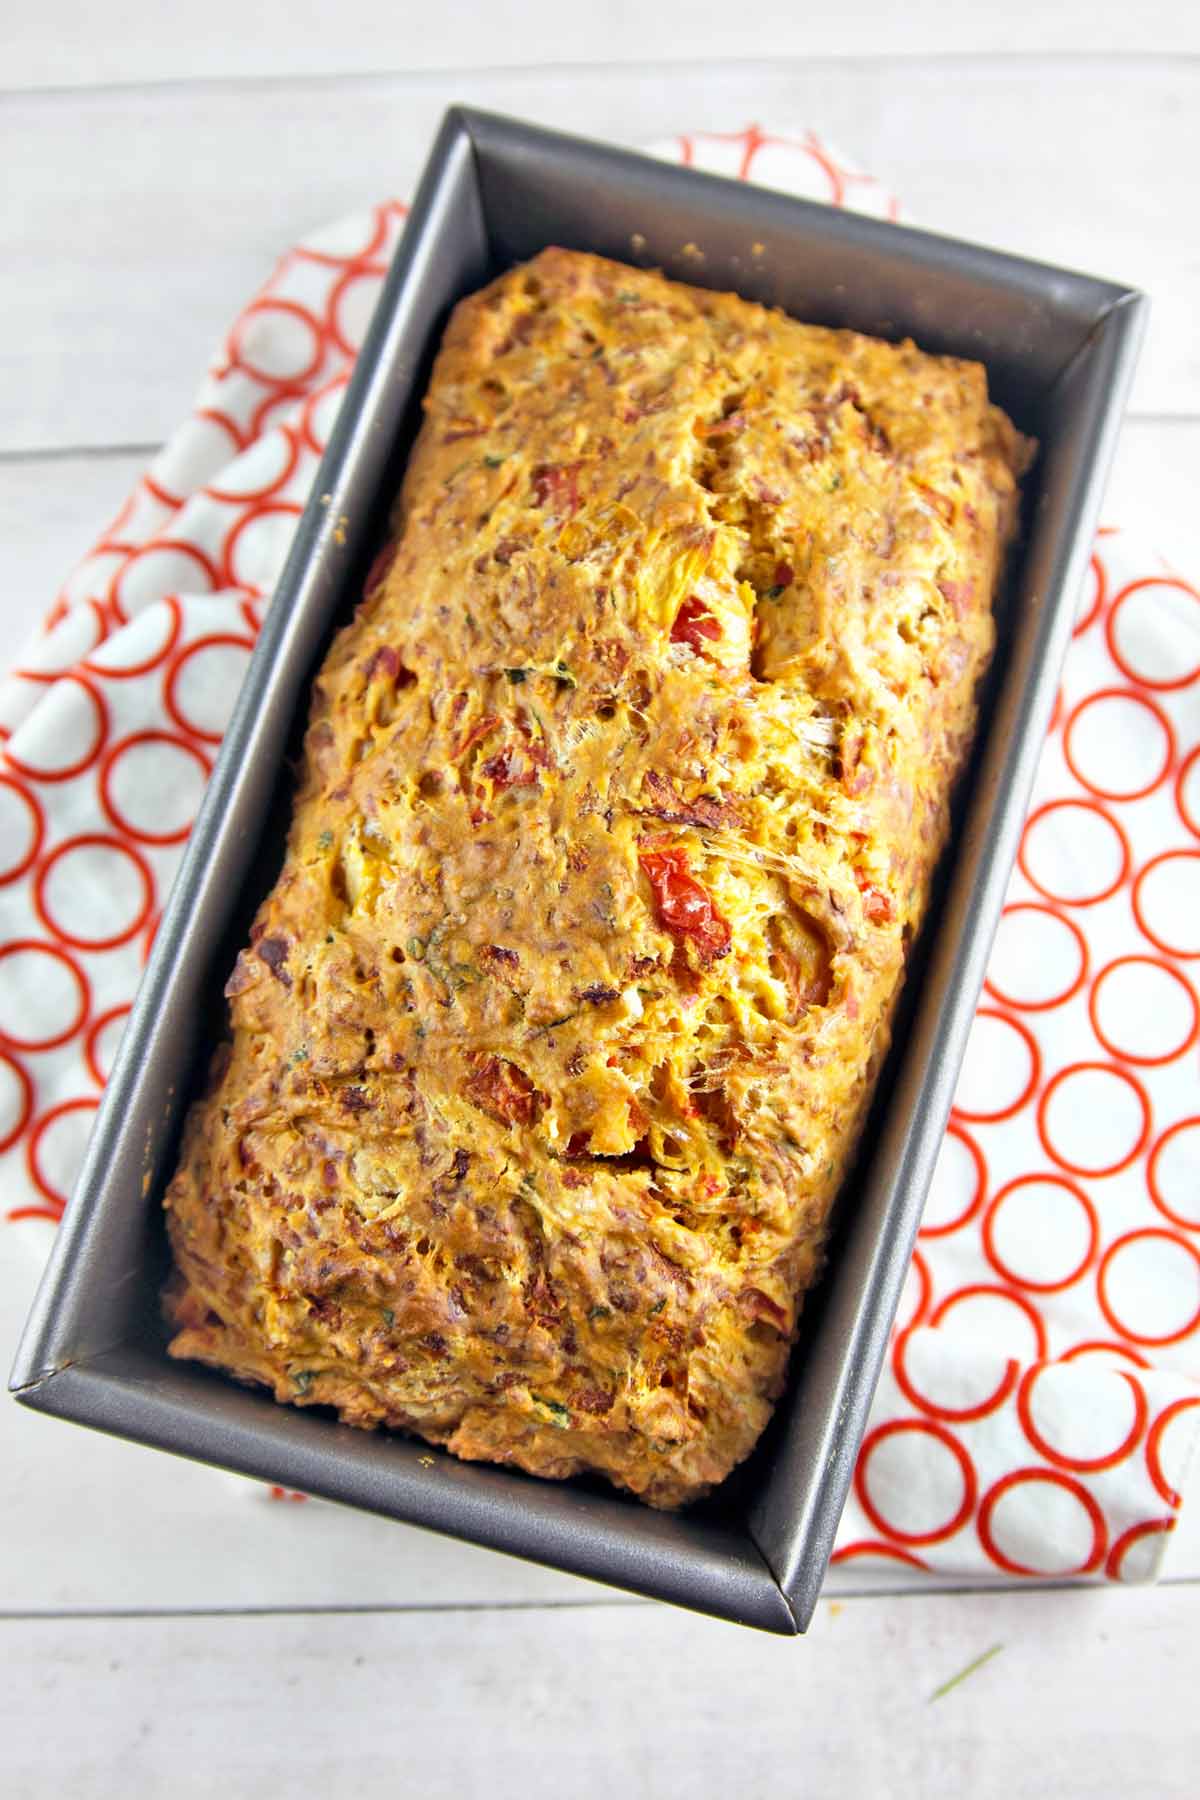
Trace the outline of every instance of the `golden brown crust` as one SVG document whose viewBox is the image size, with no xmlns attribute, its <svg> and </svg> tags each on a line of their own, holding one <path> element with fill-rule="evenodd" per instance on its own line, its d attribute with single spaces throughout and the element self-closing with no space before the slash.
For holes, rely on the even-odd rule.
<svg viewBox="0 0 1200 1800">
<path fill-rule="evenodd" d="M 888 1035 L 888 1020 L 946 826 L 948 792 L 969 735 L 1024 445 L 988 398 L 980 367 L 821 328 L 596 258 L 551 250 L 459 305 L 446 332 L 399 505 L 395 559 L 331 649 L 317 684 L 287 861 L 230 982 L 233 1035 L 191 1120 L 167 1202 L 177 1267 L 168 1298 L 174 1352 L 270 1385 L 279 1400 L 334 1405 L 350 1423 L 406 1428 L 456 1452 L 558 1477 L 593 1468 L 657 1505 L 679 1505 L 718 1481 L 752 1448 L 781 1389 L 798 1312 Z"/>
</svg>

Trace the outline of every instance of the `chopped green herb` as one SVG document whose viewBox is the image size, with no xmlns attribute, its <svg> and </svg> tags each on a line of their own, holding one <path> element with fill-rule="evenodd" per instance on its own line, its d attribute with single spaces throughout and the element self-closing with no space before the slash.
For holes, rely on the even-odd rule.
<svg viewBox="0 0 1200 1800">
<path fill-rule="evenodd" d="M 931 1693 L 927 1703 L 933 1703 L 945 1695 L 1002 1651 L 1005 1646 L 1001 1643 L 996 1643 L 971 1661 L 957 1673 L 942 1684 Z"/>
<path fill-rule="evenodd" d="M 569 1022 L 576 1017 L 581 1009 L 577 1008 L 567 1014 L 552 1020 L 536 1028 L 532 1035 L 536 1036 L 553 1030 Z"/>
<path fill-rule="evenodd" d="M 425 955 L 425 944 L 420 936 L 414 935 L 407 940 L 406 948 L 407 954 L 419 962 Z"/>
<path fill-rule="evenodd" d="M 562 1429 L 570 1425 L 570 1413 L 568 1408 L 559 1402 L 531 1393 L 531 1397 L 536 1403 L 549 1411 L 553 1416 L 555 1424 Z"/>
<path fill-rule="evenodd" d="M 589 1321 L 597 1321 L 612 1317 L 612 1309 L 606 1306 L 600 1305 L 596 1305 L 589 1310 L 587 1317 Z"/>
<path fill-rule="evenodd" d="M 317 841 L 317 846 L 319 850 L 325 851 L 331 848 L 333 844 L 333 833 L 329 830 L 323 830 L 320 835 Z"/>
<path fill-rule="evenodd" d="M 300 1395 L 307 1395 L 313 1380 L 313 1371 L 304 1370 L 297 1372 L 292 1375 L 293 1384 Z"/>
<path fill-rule="evenodd" d="M 636 304 L 640 298 L 636 291 L 626 289 L 618 292 L 617 297 L 618 301 L 623 304 Z"/>
<path fill-rule="evenodd" d="M 765 597 L 772 601 L 777 601 L 785 590 L 784 584 L 772 584 L 766 591 Z"/>
<path fill-rule="evenodd" d="M 836 491 L 842 487 L 843 483 L 843 477 L 840 471 L 835 471 L 831 476 L 827 486 L 829 491 Z"/>
<path fill-rule="evenodd" d="M 309 1057 L 309 1048 L 305 1045 L 301 1045 L 291 1055 L 290 1061 L 293 1066 L 307 1061 Z"/>
<path fill-rule="evenodd" d="M 385 1325 L 390 1328 L 395 1324 L 395 1314 L 393 1310 L 389 1308 L 383 1308 L 381 1315 Z"/>
<path fill-rule="evenodd" d="M 666 1299 L 664 1297 L 657 1300 L 649 1309 L 648 1317 L 654 1317 L 662 1313 L 666 1305 Z"/>
<path fill-rule="evenodd" d="M 484 461 L 485 465 L 491 468 L 495 468 L 501 466 L 506 459 L 503 455 L 489 453 L 484 456 Z"/>
</svg>

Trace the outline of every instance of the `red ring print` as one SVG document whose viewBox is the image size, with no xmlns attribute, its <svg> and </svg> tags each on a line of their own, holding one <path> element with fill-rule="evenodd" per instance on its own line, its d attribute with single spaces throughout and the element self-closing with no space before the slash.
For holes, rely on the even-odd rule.
<svg viewBox="0 0 1200 1800">
<path fill-rule="evenodd" d="M 1046 998 L 1032 999 L 1018 998 L 1001 990 L 991 969 L 984 983 L 985 990 L 1004 1005 L 1028 1012 L 1044 1012 L 1063 1005 L 1077 994 L 1085 983 L 1089 966 L 1088 943 L 1077 923 L 1055 907 L 1038 902 L 1018 901 L 1005 906 L 1001 915 L 1001 926 L 1005 918 L 1024 913 L 1033 913 L 1053 920 L 1072 934 L 1079 954 L 1079 967 L 1071 983 L 1060 992 Z"/>
<path fill-rule="evenodd" d="M 1162 784 L 1174 763 L 1176 752 L 1175 732 L 1170 719 L 1161 706 L 1145 694 L 1118 687 L 1105 687 L 1089 694 L 1072 708 L 1063 733 L 1063 756 L 1074 777 L 1088 793 L 1101 800 L 1128 802 L 1146 797 Z M 1077 746 L 1073 745 L 1073 735 L 1080 720 L 1089 709 L 1100 703 L 1116 701 L 1140 708 L 1150 715 L 1162 731 L 1163 749 L 1159 769 L 1149 780 L 1134 788 L 1118 789 L 1103 789 L 1081 769 Z"/>
<path fill-rule="evenodd" d="M 1147 1471 L 1156 1490 L 1165 1502 L 1174 1509 L 1181 1507 L 1183 1498 L 1181 1493 L 1169 1484 L 1161 1465 L 1161 1443 L 1164 1432 L 1173 1419 L 1188 1410 L 1200 1406 L 1200 1396 L 1186 1396 L 1171 1403 L 1158 1415 L 1148 1435 L 1145 1453 Z"/>
<path fill-rule="evenodd" d="M 214 483 L 201 490 L 210 497 L 222 503 L 237 504 L 250 504 L 263 501 L 287 484 L 294 472 L 300 453 L 300 444 L 295 432 L 286 425 L 280 425 L 277 429 L 286 448 L 282 466 L 276 474 L 256 488 L 241 490 L 226 490 Z M 259 438 L 258 443 L 265 441 Z"/>
<path fill-rule="evenodd" d="M 1128 1360 L 1143 1369 L 1151 1369 L 1152 1365 L 1146 1357 L 1129 1345 L 1109 1340 L 1096 1339 L 1084 1341 L 1061 1353 L 1057 1360 L 1064 1362 L 1070 1362 L 1101 1353 L 1116 1355 Z"/>
<path fill-rule="evenodd" d="M 1097 974 L 1088 999 L 1088 1012 L 1093 1032 L 1104 1049 L 1111 1055 L 1133 1064 L 1146 1067 L 1162 1066 L 1175 1060 L 1190 1048 L 1200 1035 L 1200 1004 L 1190 984 L 1181 973 L 1160 959 L 1145 955 L 1126 955 L 1114 959 Z M 1178 985 L 1190 1007 L 1191 1023 L 1184 1037 L 1175 1047 L 1162 1054 L 1151 1055 L 1139 1054 L 1110 1040 L 1100 1023 L 1098 998 L 1102 984 L 1115 970 L 1131 965 L 1150 967 L 1164 974 Z"/>
<path fill-rule="evenodd" d="M 1132 1425 L 1122 1442 L 1113 1450 L 1098 1457 L 1085 1458 L 1067 1455 L 1049 1443 L 1037 1428 L 1033 1418 L 1032 1395 L 1037 1381 L 1049 1365 L 1041 1364 L 1030 1368 L 1021 1381 L 1017 1396 L 1017 1413 L 1023 1430 L 1032 1447 L 1051 1464 L 1078 1473 L 1095 1473 L 1115 1466 L 1128 1457 L 1142 1436 L 1147 1423 L 1148 1407 L 1144 1391 L 1136 1378 L 1124 1371 L 1116 1371 L 1128 1384 L 1134 1397 L 1134 1416 Z"/>
<path fill-rule="evenodd" d="M 21 1062 L 6 1049 L 0 1046 L 0 1061 L 10 1069 L 16 1080 L 21 1097 L 16 1122 L 0 1140 L 0 1154 L 7 1152 L 20 1139 L 28 1124 L 34 1107 L 34 1089 L 31 1077 Z"/>
<path fill-rule="evenodd" d="M 1135 1161 L 1145 1147 L 1152 1131 L 1152 1116 L 1149 1098 L 1140 1080 L 1128 1070 L 1112 1064 L 1095 1061 L 1082 1061 L 1070 1064 L 1056 1072 L 1047 1085 L 1040 1098 L 1037 1111 L 1037 1128 L 1042 1147 L 1052 1160 L 1071 1174 L 1094 1178 L 1105 1178 L 1119 1173 Z M 1134 1145 L 1120 1159 L 1108 1165 L 1088 1166 L 1070 1160 L 1054 1147 L 1047 1128 L 1047 1115 L 1050 1101 L 1063 1082 L 1077 1074 L 1092 1071 L 1102 1072 L 1126 1084 L 1136 1097 L 1142 1116 L 1142 1125 Z"/>
<path fill-rule="evenodd" d="M 245 589 L 250 586 L 238 573 L 236 565 L 236 555 L 239 542 L 246 531 L 260 524 L 263 519 L 272 515 L 280 515 L 295 519 L 299 518 L 303 510 L 301 505 L 294 501 L 272 501 L 256 506 L 237 521 L 225 540 L 222 563 L 222 585 Z"/>
<path fill-rule="evenodd" d="M 175 495 L 154 477 L 147 473 L 141 477 L 141 486 L 151 497 L 170 512 L 177 512 L 185 503 L 186 496 Z"/>
<path fill-rule="evenodd" d="M 985 1198 L 988 1175 L 986 1160 L 983 1151 L 962 1126 L 952 1119 L 947 1126 L 945 1134 L 965 1146 L 974 1168 L 975 1182 L 973 1194 L 965 1209 L 954 1219 L 935 1225 L 922 1225 L 917 1235 L 922 1239 L 933 1239 L 948 1235 L 960 1229 L 976 1216 Z"/>
<path fill-rule="evenodd" d="M 1160 1182 L 1159 1161 L 1162 1154 L 1173 1140 L 1185 1132 L 1195 1132 L 1200 1135 L 1200 1114 L 1194 1114 L 1175 1122 L 1164 1131 L 1155 1144 L 1148 1159 L 1146 1175 L 1148 1191 L 1153 1204 L 1171 1223 L 1187 1230 L 1200 1231 L 1200 1216 L 1189 1218 L 1175 1211 L 1163 1195 Z M 1200 1194 L 1197 1194 L 1197 1205 L 1200 1210 Z"/>
<path fill-rule="evenodd" d="M 0 887 L 10 884 L 24 875 L 37 859 L 43 845 L 46 828 L 45 812 L 39 799 L 19 781 L 7 773 L 0 773 L 0 784 L 14 793 L 27 809 L 32 825 L 32 834 L 29 846 L 19 860 L 0 872 Z"/>
<path fill-rule="evenodd" d="M 1126 1553 L 1133 1545 L 1149 1536 L 1168 1534 L 1174 1530 L 1177 1522 L 1173 1516 L 1169 1518 L 1143 1521 L 1130 1527 L 1117 1539 L 1109 1553 L 1105 1566 L 1105 1574 L 1109 1580 L 1123 1580 L 1122 1566 Z"/>
<path fill-rule="evenodd" d="M 311 311 L 294 300 L 276 297 L 258 299 L 246 307 L 235 323 L 229 337 L 227 351 L 230 368 L 240 369 L 258 381 L 271 386 L 300 386 L 308 382 L 317 372 L 325 359 L 326 347 L 321 324 Z M 246 354 L 242 347 L 242 341 L 248 328 L 256 318 L 269 313 L 279 315 L 298 321 L 312 339 L 308 362 L 299 368 L 278 372 L 256 365 Z"/>
<path fill-rule="evenodd" d="M 1149 588 L 1170 589 L 1183 594 L 1200 606 L 1200 596 L 1190 584 L 1176 577 L 1153 576 L 1138 579 L 1126 585 L 1117 595 L 1106 620 L 1105 631 L 1109 654 L 1123 675 L 1140 686 L 1162 692 L 1183 689 L 1200 675 L 1200 661 L 1190 670 L 1181 675 L 1168 678 L 1155 678 L 1131 666 L 1120 647 L 1118 639 L 1118 622 L 1123 609 L 1134 594 Z"/>
<path fill-rule="evenodd" d="M 941 1425 L 929 1420 L 892 1420 L 876 1427 L 867 1434 L 860 1451 L 854 1475 L 854 1488 L 861 1508 L 876 1530 L 907 1545 L 931 1545 L 951 1537 L 967 1522 L 974 1510 L 978 1489 L 977 1474 L 969 1454 L 959 1441 Z M 963 1496 L 960 1506 L 949 1522 L 930 1531 L 914 1533 L 902 1530 L 883 1518 L 870 1498 L 866 1478 L 870 1457 L 881 1442 L 893 1436 L 920 1433 L 935 1439 L 952 1453 L 958 1464 L 963 1484 Z"/>
<path fill-rule="evenodd" d="M 1007 1573 L 1024 1576 L 1038 1576 L 1049 1573 L 1017 1562 L 1001 1551 L 993 1535 L 991 1525 L 992 1515 L 998 1502 L 1014 1488 L 1036 1482 L 1059 1486 L 1078 1500 L 1088 1515 L 1093 1531 L 1092 1547 L 1086 1559 L 1074 1569 L 1057 1573 L 1080 1575 L 1092 1573 L 1103 1563 L 1107 1545 L 1107 1532 L 1103 1516 L 1095 1499 L 1081 1483 L 1056 1470 L 1028 1468 L 1013 1471 L 998 1480 L 984 1497 L 979 1509 L 977 1531 L 982 1547 L 993 1562 Z"/>
<path fill-rule="evenodd" d="M 119 623 L 128 625 L 130 618 L 122 599 L 121 587 L 132 568 L 143 559 L 156 555 L 169 554 L 180 556 L 190 562 L 205 578 L 207 593 L 215 590 L 221 585 L 217 569 L 209 556 L 196 545 L 186 540 L 166 537 L 159 537 L 131 552 L 113 577 L 108 594 L 108 604 Z"/>
<path fill-rule="evenodd" d="M 128 1016 L 132 1009 L 130 1002 L 114 1006 L 98 1016 L 91 1024 L 86 1035 L 84 1046 L 85 1061 L 92 1079 L 102 1088 L 106 1085 L 107 1077 L 100 1067 L 98 1057 L 99 1039 L 104 1030 L 116 1019 Z"/>
<path fill-rule="evenodd" d="M 1167 942 L 1150 927 L 1146 920 L 1143 885 L 1152 872 L 1173 861 L 1180 861 L 1200 863 L 1200 850 L 1185 849 L 1166 851 L 1152 858 L 1143 866 L 1134 883 L 1132 895 L 1133 912 L 1138 927 L 1147 940 L 1165 954 L 1181 960 L 1192 960 L 1200 957 L 1200 940 L 1191 947 L 1181 947 Z"/>
<path fill-rule="evenodd" d="M 219 409 L 209 408 L 197 408 L 196 416 L 224 431 L 230 439 L 235 456 L 247 447 L 252 440 L 251 435 L 243 431 L 233 418 Z"/>
<path fill-rule="evenodd" d="M 47 1129 L 59 1119 L 67 1115 L 82 1111 L 95 1112 L 100 1104 L 98 1098 L 76 1098 L 61 1103 L 48 1110 L 38 1121 L 28 1139 L 26 1149 L 26 1167 L 31 1180 L 56 1211 L 56 1216 L 61 1217 L 69 1197 L 54 1187 L 43 1173 L 39 1161 L 42 1140 Z"/>
<path fill-rule="evenodd" d="M 155 847 L 164 847 L 184 842 L 190 833 L 192 820 L 172 831 L 153 833 L 135 825 L 122 815 L 111 792 L 112 775 L 115 764 L 130 750 L 148 744 L 161 744 L 186 754 L 198 763 L 205 783 L 211 773 L 212 762 L 194 743 L 173 734 L 158 730 L 144 730 L 132 734 L 111 747 L 101 764 L 98 786 L 101 805 L 109 821 L 117 829 L 140 843 Z"/>
<path fill-rule="evenodd" d="M 1004 1280 L 1037 1293 L 1062 1292 L 1082 1277 L 1096 1253 L 1100 1238 L 1100 1228 L 1095 1208 L 1086 1194 L 1074 1183 L 1057 1174 L 1046 1173 L 1021 1176 L 1009 1181 L 997 1192 L 983 1220 L 981 1235 L 984 1251 L 989 1263 Z M 1005 1264 L 996 1246 L 995 1235 L 997 1214 L 1008 1198 L 1023 1188 L 1048 1186 L 1063 1190 L 1082 1208 L 1087 1221 L 1088 1237 L 1087 1249 L 1076 1267 L 1063 1277 L 1048 1281 L 1021 1275 Z"/>
<path fill-rule="evenodd" d="M 1117 1315 L 1110 1302 L 1107 1285 L 1113 1258 L 1131 1243 L 1152 1239 L 1165 1240 L 1191 1257 L 1200 1274 L 1200 1253 L 1191 1242 L 1175 1232 L 1156 1226 L 1126 1232 L 1114 1240 L 1102 1257 L 1097 1273 L 1096 1289 L 1099 1306 L 1108 1324 L 1115 1332 L 1139 1344 L 1156 1347 L 1177 1343 L 1190 1336 L 1200 1323 L 1200 1302 L 1191 1318 L 1181 1327 L 1166 1333 L 1152 1335 L 1133 1329 Z"/>
<path fill-rule="evenodd" d="M 162 915 L 157 911 L 147 923 L 140 949 L 140 955 L 143 967 L 148 963 Z"/>
<path fill-rule="evenodd" d="M 308 247 L 304 242 L 298 244 L 291 253 L 296 259 L 315 263 L 331 269 L 340 269 L 350 263 L 375 257 L 385 240 L 389 222 L 385 206 L 372 208 L 373 224 L 371 234 L 366 243 L 358 249 L 345 255 L 340 255 Z"/>
<path fill-rule="evenodd" d="M 977 1009 L 976 1018 L 994 1018 L 1011 1028 L 1023 1041 L 1029 1056 L 1030 1065 L 1028 1078 L 1018 1097 L 997 1110 L 985 1111 L 967 1108 L 956 1102 L 953 1108 L 953 1118 L 974 1123 L 996 1123 L 1013 1117 L 1026 1105 L 1036 1090 L 1041 1076 L 1041 1056 L 1038 1042 L 1028 1027 L 1020 1020 L 995 1008 L 981 1006 Z"/>
<path fill-rule="evenodd" d="M 1093 594 L 1085 610 L 1077 619 L 1073 629 L 1073 637 L 1078 638 L 1086 632 L 1101 614 L 1107 597 L 1107 584 L 1105 568 L 1098 554 L 1093 553 L 1090 560 L 1089 573 L 1093 586 Z"/>
<path fill-rule="evenodd" d="M 880 1540 L 870 1540 L 862 1539 L 841 1547 L 833 1552 L 830 1561 L 834 1564 L 846 1563 L 864 1557 L 878 1557 L 900 1563 L 906 1566 L 927 1571 L 929 1567 L 927 1562 L 912 1552 Z"/>
<path fill-rule="evenodd" d="M 30 1039 L 18 1037 L 11 1032 L 0 1031 L 0 1042 L 16 1050 L 36 1052 L 55 1049 L 68 1042 L 82 1026 L 89 1011 L 91 997 L 89 979 L 70 953 L 58 945 L 35 939 L 16 939 L 0 945 L 0 964 L 14 955 L 33 953 L 49 956 L 67 968 L 74 980 L 78 991 L 78 1010 L 71 1023 L 55 1034 L 43 1039 Z"/>
<path fill-rule="evenodd" d="M 381 288 L 382 278 L 387 274 L 386 265 L 363 261 L 347 268 L 334 284 L 326 308 L 326 327 L 337 349 L 351 361 L 357 357 L 360 346 L 353 343 L 347 335 L 341 312 L 342 305 L 346 295 L 357 282 L 368 280 L 375 284 L 376 301 Z M 374 300 L 364 325 L 364 336 L 376 304 Z"/>
<path fill-rule="evenodd" d="M 42 862 L 34 881 L 32 896 L 34 909 L 41 923 L 58 940 L 77 950 L 93 952 L 114 949 L 134 938 L 145 924 L 153 908 L 154 888 L 152 872 L 142 853 L 131 844 L 102 834 L 88 833 L 65 840 Z M 117 933 L 97 938 L 86 938 L 65 929 L 55 921 L 47 906 L 46 887 L 51 872 L 63 857 L 76 851 L 90 848 L 101 849 L 121 855 L 135 866 L 142 888 L 142 899 L 134 920 Z"/>
<path fill-rule="evenodd" d="M 1174 786 L 1175 802 L 1181 820 L 1187 829 L 1200 838 L 1200 815 L 1193 815 L 1189 810 L 1187 791 L 1187 785 L 1195 770 L 1200 777 L 1200 742 L 1189 753 L 1179 768 Z"/>
<path fill-rule="evenodd" d="M 198 726 L 187 718 L 179 706 L 176 691 L 176 686 L 181 672 L 189 660 L 200 651 L 216 647 L 228 646 L 253 651 L 255 639 L 229 633 L 209 635 L 195 640 L 177 654 L 167 674 L 163 692 L 164 707 L 173 721 L 182 731 L 207 743 L 220 744 L 223 734 Z"/>
<path fill-rule="evenodd" d="M 909 1374 L 905 1361 L 905 1354 L 911 1331 L 903 1331 L 894 1338 L 891 1355 L 892 1371 L 898 1387 L 913 1406 L 933 1418 L 950 1423 L 962 1423 L 980 1419 L 997 1410 L 1009 1397 L 1017 1385 L 1020 1369 L 1018 1362 L 1012 1358 L 1007 1359 L 1005 1370 L 993 1392 L 982 1401 L 965 1407 L 951 1408 L 932 1400 L 918 1389 Z"/>
<path fill-rule="evenodd" d="M 1003 1300 L 1019 1308 L 1032 1326 L 1035 1338 L 1037 1360 L 1045 1360 L 1048 1353 L 1048 1341 L 1044 1322 L 1038 1309 L 1026 1296 L 1010 1288 L 986 1283 L 971 1283 L 957 1289 L 940 1302 L 929 1322 L 933 1328 L 943 1323 L 947 1315 L 958 1305 L 973 1298 L 984 1297 Z"/>
<path fill-rule="evenodd" d="M 102 750 L 110 729 L 110 717 L 108 707 L 103 695 L 89 678 L 74 670 L 57 678 L 60 683 L 71 682 L 83 690 L 91 703 L 94 715 L 94 738 L 83 756 L 68 766 L 52 769 L 41 769 L 26 763 L 13 752 L 10 745 L 6 750 L 7 760 L 14 770 L 28 779 L 49 783 L 65 782 L 80 774 L 94 762 Z"/>
<path fill-rule="evenodd" d="M 173 650 L 182 629 L 182 610 L 179 600 L 174 596 L 168 596 L 162 603 L 168 611 L 169 622 L 166 640 L 153 654 L 134 664 L 115 665 L 107 661 L 100 663 L 85 658 L 80 666 L 105 679 L 118 680 L 136 678 L 148 673 L 161 663 L 165 662 Z"/>
<path fill-rule="evenodd" d="M 316 420 L 322 403 L 335 391 L 344 391 L 349 382 L 349 373 L 343 369 L 331 379 L 315 390 L 305 402 L 301 412 L 299 422 L 302 439 L 308 448 L 319 457 L 324 454 L 328 440 L 320 438 L 317 433 Z"/>
<path fill-rule="evenodd" d="M 1049 801 L 1036 808 L 1029 816 L 1023 830 L 1017 861 L 1022 873 L 1033 888 L 1045 899 L 1057 905 L 1082 907 L 1100 904 L 1117 892 L 1129 876 L 1132 860 L 1130 845 L 1123 827 L 1097 802 L 1091 799 L 1067 798 Z M 1050 815 L 1068 809 L 1075 809 L 1096 814 L 1111 828 L 1120 848 L 1121 861 L 1118 873 L 1107 886 L 1093 894 L 1080 896 L 1063 895 L 1053 892 L 1031 873 L 1028 860 L 1029 839 L 1033 828 Z"/>
<path fill-rule="evenodd" d="M 914 1250 L 910 1260 L 909 1273 L 916 1276 L 919 1288 L 917 1301 L 910 1318 L 903 1329 L 911 1330 L 921 1323 L 931 1303 L 933 1290 L 931 1276 L 927 1265 L 919 1250 Z"/>
</svg>

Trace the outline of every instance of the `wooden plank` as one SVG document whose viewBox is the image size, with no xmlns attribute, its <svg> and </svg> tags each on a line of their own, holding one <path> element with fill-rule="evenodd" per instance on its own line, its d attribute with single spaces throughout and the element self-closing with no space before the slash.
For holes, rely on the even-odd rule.
<svg viewBox="0 0 1200 1800">
<path fill-rule="evenodd" d="M 233 0 L 209 0 L 203 9 L 164 9 L 154 0 L 123 0 L 119 28 L 81 32 L 78 8 L 71 0 L 46 0 L 8 20 L 2 81 L 7 89 L 262 75 L 311 75 L 379 69 L 457 69 L 464 66 L 741 59 L 749 54 L 774 57 L 933 55 L 1077 51 L 1200 50 L 1200 28 L 1195 11 L 1172 0 L 1150 0 L 1134 10 L 1123 0 L 1058 0 L 1054 7 L 947 8 L 941 0 L 911 0 L 901 9 L 886 0 L 846 0 L 836 8 L 798 8 L 787 0 L 759 0 L 750 34 L 743 14 L 699 11 L 690 0 L 660 0 L 650 9 L 634 0 L 595 0 L 586 8 L 565 7 L 548 0 L 481 8 L 456 4 L 434 8 L 409 0 L 341 0 L 333 31 L 328 8 L 309 0 L 262 0 L 251 10 Z"/>
<path fill-rule="evenodd" d="M 1117 1793 L 1171 1800 L 1195 1794 L 1194 1595 L 1165 1591 L 876 1599 L 822 1606 L 808 1639 L 789 1643 L 651 1606 L 403 1615 L 16 1621 L 0 1625 L 7 1677 L 0 1692 L 0 1734 L 7 1792 L 13 1799 L 67 1793 L 75 1800 L 124 1800 L 129 1793 L 274 1799 L 288 1793 L 419 1794 L 426 1800 L 517 1794 L 528 1800 L 620 1794 L 627 1800 L 785 1793 L 803 1800 L 831 1792 L 919 1800 L 931 1794 L 970 1795 L 972 1800 L 1086 1800 Z"/>
<path fill-rule="evenodd" d="M 186 404 L 206 355 L 284 247 L 298 235 L 375 197 L 409 193 L 445 102 L 457 97 L 628 143 L 644 142 L 681 127 L 731 128 L 753 119 L 816 124 L 902 194 L 912 216 L 937 228 L 1115 274 L 1161 295 L 1135 398 L 1139 410 L 1172 415 L 1200 412 L 1200 353 L 1192 321 L 1200 309 L 1200 265 L 1192 253 L 1194 119 L 1200 104 L 1200 62 L 1178 59 L 997 59 L 988 63 L 897 60 L 542 70 L 133 90 L 12 96 L 0 113 L 0 158 L 10 173 L 0 196 L 0 261 L 22 275 L 0 286 L 0 452 L 143 441 L 165 435 Z"/>
</svg>

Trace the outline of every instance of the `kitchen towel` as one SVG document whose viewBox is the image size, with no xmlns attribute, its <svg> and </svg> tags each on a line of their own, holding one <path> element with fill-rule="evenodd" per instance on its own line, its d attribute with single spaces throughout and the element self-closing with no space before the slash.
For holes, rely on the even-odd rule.
<svg viewBox="0 0 1200 1800">
<path fill-rule="evenodd" d="M 838 1539 L 835 1561 L 895 1562 L 962 1575 L 1153 1577 L 1175 1522 L 1200 1403 L 1200 595 L 1129 534 L 1106 529 L 1096 541 L 1056 710 L 902 1308 Z M 0 693 L 0 1194 L 7 1220 L 0 1255 L 41 1255 L 65 1204 L 110 1063 L 235 695 L 403 222 L 404 206 L 388 201 L 293 247 L 233 325 L 186 420 L 60 593 L 43 634 Z M 653 148 L 665 156 L 837 205 L 895 218 L 894 198 L 811 133 L 750 130 L 686 135 Z"/>
</svg>

